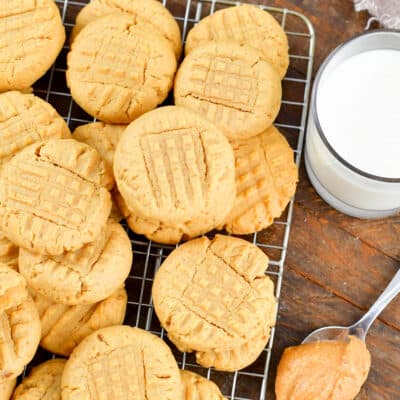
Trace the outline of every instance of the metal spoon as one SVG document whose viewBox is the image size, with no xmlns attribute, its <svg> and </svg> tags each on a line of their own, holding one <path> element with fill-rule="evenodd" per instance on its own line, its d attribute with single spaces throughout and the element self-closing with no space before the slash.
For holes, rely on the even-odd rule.
<svg viewBox="0 0 400 400">
<path fill-rule="evenodd" d="M 400 269 L 395 275 L 387 287 L 370 309 L 358 322 L 348 327 L 336 326 L 332 326 L 320 328 L 312 332 L 304 339 L 302 343 L 307 343 L 319 341 L 336 340 L 347 340 L 348 336 L 351 335 L 356 337 L 364 341 L 367 333 L 372 324 L 375 320 L 400 291 Z"/>
</svg>

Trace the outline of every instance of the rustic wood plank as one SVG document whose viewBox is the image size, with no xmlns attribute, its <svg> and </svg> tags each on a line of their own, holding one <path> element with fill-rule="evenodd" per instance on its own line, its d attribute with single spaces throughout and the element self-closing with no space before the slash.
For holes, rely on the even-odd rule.
<svg viewBox="0 0 400 400">
<path fill-rule="evenodd" d="M 272 357 L 272 366 L 269 379 L 270 383 L 268 391 L 267 400 L 274 399 L 273 390 L 277 364 L 285 347 L 299 344 L 307 334 L 316 328 L 334 323 L 349 325 L 360 317 L 362 311 L 350 303 L 325 290 L 324 288 L 300 275 L 289 263 L 286 267 L 284 282 L 282 288 L 282 295 L 277 329 Z M 400 336 L 397 330 L 377 320 L 373 326 L 367 339 L 367 344 L 372 356 L 372 365 L 370 375 L 357 400 L 391 400 L 398 399 L 400 395 L 400 389 L 398 383 L 398 377 L 400 373 Z"/>
<path fill-rule="evenodd" d="M 300 206 L 296 205 L 294 209 L 294 217 L 291 237 L 287 257 L 287 263 L 299 273 L 319 285 L 324 287 L 329 291 L 362 309 L 367 309 L 382 291 L 398 269 L 398 262 L 392 258 L 387 256 L 344 230 L 339 228 L 326 219 L 317 217 Z M 398 311 L 400 304 L 400 298 L 396 298 L 380 318 L 388 324 L 400 329 L 400 315 Z"/>
<path fill-rule="evenodd" d="M 281 7 L 286 7 L 301 12 L 309 18 L 315 27 L 317 40 L 317 44 L 315 56 L 315 71 L 330 52 L 341 43 L 356 34 L 362 32 L 368 19 L 368 13 L 356 13 L 353 5 L 351 1 L 335 0 L 317 1 L 319 0 L 263 0 L 255 3 L 259 3 Z"/>
<path fill-rule="evenodd" d="M 362 241 L 400 262 L 400 247 L 399 243 L 400 233 L 400 215 L 389 218 L 374 220 L 364 220 L 350 217 L 340 213 L 335 210 L 319 197 L 315 190 L 311 185 L 307 176 L 303 165 L 300 171 L 300 181 L 296 196 L 296 203 L 310 211 L 319 218 L 324 218 L 337 225 Z"/>
<path fill-rule="evenodd" d="M 273 391 L 274 370 L 284 347 L 297 344 L 312 330 L 321 326 L 335 323 L 350 324 L 360 317 L 382 290 L 399 266 L 396 260 L 400 262 L 400 247 L 397 242 L 400 231 L 400 217 L 379 221 L 363 221 L 341 215 L 322 201 L 311 186 L 302 167 L 296 202 L 293 224 L 288 253 L 288 262 L 284 276 L 279 320 L 272 362 L 273 369 L 269 382 L 267 400 L 274 400 Z M 316 47 L 314 72 L 332 49 L 355 34 L 362 32 L 368 19 L 367 13 L 357 14 L 350 0 L 260 0 L 264 4 L 293 9 L 306 15 L 313 22 L 316 32 Z M 400 303 L 397 299 L 375 324 L 368 339 L 368 344 L 373 356 L 373 363 L 370 377 L 358 400 L 394 400 L 400 398 L 398 379 L 400 371 L 400 335 L 398 329 L 400 325 L 400 316 L 396 314 Z M 265 243 L 280 244 L 283 236 L 282 226 L 275 225 L 259 235 Z M 258 386 L 248 377 L 237 382 L 239 393 L 247 394 L 247 398 L 256 398 L 251 391 Z M 185 13 L 185 0 L 168 0 L 168 7 L 182 17 Z M 212 376 L 225 390 L 229 390 L 231 383 L 225 375 L 213 372 Z M 67 22 L 72 24 L 79 5 L 68 7 Z M 266 249 L 273 259 L 279 259 L 282 254 L 279 250 Z M 294 63 L 290 71 L 302 75 L 302 65 Z M 254 367 L 262 374 L 264 363 L 261 359 Z M 190 18 L 195 17 L 194 1 L 191 8 Z M 293 42 L 292 48 L 301 44 Z M 286 115 L 293 111 L 288 109 Z"/>
</svg>

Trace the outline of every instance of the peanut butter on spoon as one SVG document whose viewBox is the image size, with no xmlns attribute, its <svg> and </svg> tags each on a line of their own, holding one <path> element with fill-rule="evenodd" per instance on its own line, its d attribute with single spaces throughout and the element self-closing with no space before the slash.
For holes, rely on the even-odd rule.
<svg viewBox="0 0 400 400">
<path fill-rule="evenodd" d="M 370 354 L 364 342 L 354 336 L 349 336 L 347 341 L 337 340 L 306 343 L 298 346 L 287 348 L 284 352 L 278 367 L 275 389 L 277 400 L 353 400 L 359 392 L 368 375 L 371 362 Z"/>
<path fill-rule="evenodd" d="M 400 269 L 394 276 L 385 289 L 368 311 L 361 319 L 350 326 L 329 326 L 320 328 L 312 332 L 305 338 L 300 346 L 288 348 L 284 352 L 278 367 L 275 389 L 277 400 L 353 400 L 360 390 L 368 375 L 371 362 L 371 358 L 365 343 L 365 339 L 369 329 L 375 320 L 385 308 L 396 296 L 400 291 Z"/>
</svg>

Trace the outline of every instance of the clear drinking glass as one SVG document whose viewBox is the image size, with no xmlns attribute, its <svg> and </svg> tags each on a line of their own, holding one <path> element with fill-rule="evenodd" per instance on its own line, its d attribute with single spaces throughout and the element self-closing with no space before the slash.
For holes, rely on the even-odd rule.
<svg viewBox="0 0 400 400">
<path fill-rule="evenodd" d="M 320 68 L 316 77 L 312 93 L 311 106 L 308 120 L 306 137 L 305 160 L 308 175 L 314 187 L 321 197 L 334 208 L 346 214 L 361 218 L 379 218 L 395 214 L 400 211 L 400 178 L 387 178 L 373 175 L 357 168 L 338 154 L 326 138 L 320 123 L 317 106 L 317 99 L 320 83 L 322 78 L 326 79 L 341 63 L 350 57 L 366 51 L 382 49 L 400 50 L 400 32 L 389 30 L 375 30 L 356 36 L 337 48 L 329 55 Z M 400 126 L 394 128 L 400 136 Z M 400 112 L 400 92 L 399 94 L 399 114 Z"/>
</svg>

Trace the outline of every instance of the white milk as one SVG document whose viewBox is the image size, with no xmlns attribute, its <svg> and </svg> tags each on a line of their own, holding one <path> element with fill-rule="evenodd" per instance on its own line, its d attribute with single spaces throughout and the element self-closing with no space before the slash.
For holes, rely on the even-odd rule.
<svg viewBox="0 0 400 400">
<path fill-rule="evenodd" d="M 316 106 L 321 127 L 329 143 L 342 158 L 360 170 L 378 176 L 390 178 L 400 178 L 400 51 L 392 50 L 371 50 L 351 57 L 338 66 L 329 76 L 321 79 Z"/>
<path fill-rule="evenodd" d="M 318 192 L 329 204 L 343 212 L 357 217 L 372 218 L 387 216 L 400 211 L 400 33 L 380 31 L 363 35 L 348 42 L 333 55 L 320 73 L 320 80 L 314 89 L 312 105 L 307 130 L 305 159 L 307 170 L 311 181 Z"/>
</svg>

